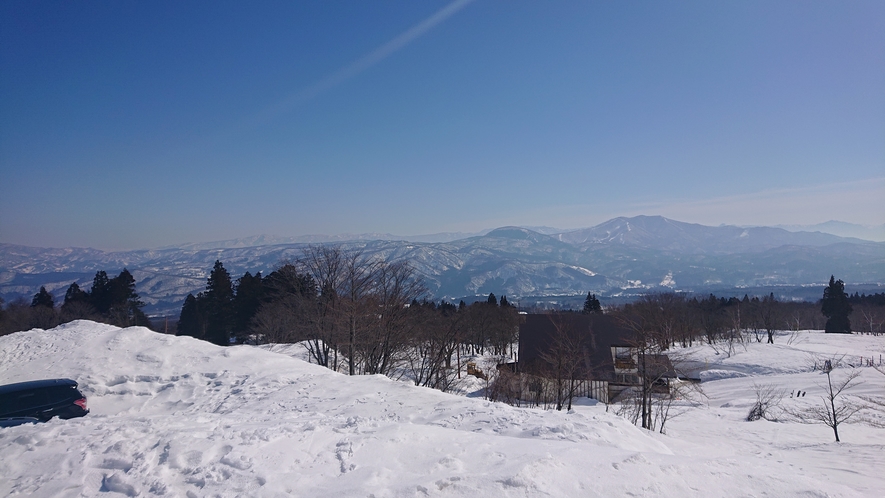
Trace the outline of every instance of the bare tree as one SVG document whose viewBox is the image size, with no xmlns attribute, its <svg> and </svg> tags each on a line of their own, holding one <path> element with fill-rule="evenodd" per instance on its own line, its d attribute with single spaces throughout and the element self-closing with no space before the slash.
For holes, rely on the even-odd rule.
<svg viewBox="0 0 885 498">
<path fill-rule="evenodd" d="M 862 304 L 855 307 L 852 317 L 852 323 L 862 323 L 860 332 L 866 332 L 872 334 L 876 334 L 881 333 L 885 322 L 885 307 L 866 304 Z"/>
<path fill-rule="evenodd" d="M 624 308 L 619 317 L 623 325 L 633 331 L 633 339 L 629 342 L 637 379 L 637 386 L 619 395 L 620 403 L 618 413 L 644 428 L 664 432 L 667 421 L 680 413 L 671 409 L 678 404 L 693 403 L 697 396 L 703 394 L 697 385 L 679 380 L 678 369 L 680 359 L 678 354 L 668 350 L 673 336 L 671 332 L 685 330 L 679 334 L 694 334 L 698 332 L 688 315 L 684 298 L 665 295 L 649 295 Z"/>
<path fill-rule="evenodd" d="M 657 429 L 661 434 L 665 434 L 666 422 L 686 412 L 685 405 L 698 406 L 699 399 L 707 397 L 700 385 L 689 381 L 681 380 L 675 375 L 667 380 L 667 391 L 654 393 L 652 399 L 654 408 L 651 431 Z M 680 361 L 676 360 L 674 364 L 678 365 Z M 667 355 L 672 359 L 674 354 Z M 684 409 L 676 409 L 678 405 Z M 675 367 L 673 374 L 679 368 Z"/>
<path fill-rule="evenodd" d="M 497 305 L 490 304 L 482 301 L 478 301 L 465 308 L 464 315 L 465 338 L 470 353 L 480 355 L 484 355 L 486 351 L 491 345 L 491 339 L 493 335 L 496 324 Z"/>
<path fill-rule="evenodd" d="M 523 400 L 525 393 L 530 392 L 533 394 L 541 389 L 542 379 L 536 376 L 516 372 L 509 369 L 497 369 L 491 376 L 491 380 L 488 384 L 486 391 L 486 398 L 492 401 L 504 402 L 512 406 L 522 406 L 524 401 L 530 406 L 537 406 L 540 402 L 540 398 L 534 396 L 527 400 Z"/>
<path fill-rule="evenodd" d="M 761 419 L 772 421 L 777 421 L 777 412 L 785 395 L 785 390 L 777 387 L 771 384 L 758 384 L 754 383 L 753 386 L 756 398 L 755 402 L 747 416 L 747 421 L 755 421 Z"/>
<path fill-rule="evenodd" d="M 416 313 L 410 312 L 409 303 L 415 301 L 426 293 L 426 288 L 409 263 L 401 260 L 400 262 L 382 262 L 372 263 L 371 274 L 373 280 L 371 285 L 372 293 L 368 298 L 370 319 L 363 338 L 359 344 L 359 351 L 363 365 L 364 373 L 388 375 L 406 349 L 410 338 L 416 333 L 415 322 Z"/>
<path fill-rule="evenodd" d="M 662 380 L 661 371 L 656 366 L 664 348 L 661 344 L 667 344 L 673 318 L 664 305 L 664 301 L 659 300 L 653 295 L 639 300 L 625 311 L 620 317 L 623 324 L 633 331 L 633 338 L 629 343 L 634 352 L 639 382 L 639 386 L 629 392 L 633 394 L 624 400 L 621 411 L 625 415 L 624 410 L 635 410 L 627 417 L 635 422 L 639 422 L 642 428 L 654 430 L 653 419 L 653 392 L 656 385 Z"/>
<path fill-rule="evenodd" d="M 827 377 L 827 383 L 821 386 L 824 390 L 824 394 L 821 398 L 821 403 L 802 409 L 794 409 L 789 412 L 802 423 L 821 423 L 833 429 L 836 442 L 840 442 L 838 427 L 849 420 L 860 411 L 867 407 L 861 404 L 843 400 L 841 395 L 847 390 L 860 384 L 856 381 L 860 374 L 859 370 L 852 370 L 841 380 L 834 383 L 831 374 L 834 367 L 832 361 L 826 360 L 823 370 Z"/>
<path fill-rule="evenodd" d="M 545 377 L 551 379 L 553 383 L 553 393 L 555 397 L 555 407 L 558 411 L 563 409 L 563 405 L 567 402 L 567 410 L 571 410 L 572 402 L 575 394 L 577 382 L 582 372 L 581 368 L 584 357 L 584 350 L 583 341 L 587 335 L 592 334 L 592 330 L 580 331 L 573 328 L 570 321 L 566 320 L 559 314 L 550 314 L 549 317 L 554 327 L 554 333 L 551 338 L 551 343 L 546 351 L 540 355 L 540 359 L 547 365 L 547 371 Z"/>
<path fill-rule="evenodd" d="M 402 363 L 404 351 L 414 327 L 407 308 L 410 301 L 419 298 L 426 292 L 422 281 L 407 262 L 388 262 L 366 256 L 359 250 L 345 251 L 339 246 L 309 246 L 304 250 L 301 258 L 291 265 L 284 265 L 268 277 L 270 284 L 283 288 L 283 292 L 270 292 L 273 302 L 292 294 L 298 294 L 293 305 L 274 308 L 279 312 L 291 311 L 299 317 L 292 325 L 298 328 L 297 340 L 306 342 L 309 352 L 319 363 L 337 371 L 339 353 L 344 357 L 348 374 L 390 374 Z M 310 292 L 291 291 L 302 288 L 297 285 L 306 278 L 309 282 Z M 262 316 L 261 325 L 266 328 L 281 325 Z"/>
<path fill-rule="evenodd" d="M 59 312 L 60 316 L 60 321 L 63 323 L 80 319 L 96 321 L 100 321 L 101 317 L 97 312 L 94 307 L 87 302 L 78 300 L 67 303 L 63 306 L 61 308 Z"/>
<path fill-rule="evenodd" d="M 302 315 L 299 300 L 293 296 L 289 296 L 263 305 L 252 319 L 250 330 L 255 334 L 262 336 L 269 343 L 290 343 L 295 342 L 301 337 L 297 335 L 302 324 L 299 319 Z M 309 354 L 317 360 L 318 364 L 322 364 L 317 352 L 308 347 Z"/>
<path fill-rule="evenodd" d="M 442 343 L 446 340 L 442 332 L 448 328 L 443 323 L 443 318 L 433 311 L 426 310 L 421 306 L 412 306 L 410 310 L 418 332 L 412 338 L 405 354 L 406 369 L 416 386 L 427 386 L 438 372 L 445 364 L 443 359 L 445 347 Z"/>
<path fill-rule="evenodd" d="M 742 319 L 744 323 L 743 329 L 747 330 L 752 330 L 757 343 L 758 342 L 762 342 L 762 338 L 760 334 L 762 325 L 761 324 L 761 303 L 757 297 L 753 297 L 752 299 L 742 301 L 741 305 L 745 307 L 745 313 L 742 314 Z"/>
<path fill-rule="evenodd" d="M 310 246 L 304 249 L 302 257 L 294 263 L 298 273 L 309 275 L 313 280 L 318 292 L 303 309 L 302 323 L 304 338 L 309 341 L 311 354 L 316 358 L 319 364 L 337 371 L 339 346 L 342 340 L 342 334 L 340 324 L 340 302 L 338 291 L 344 278 L 343 257 L 341 249 L 336 246 Z"/>
<path fill-rule="evenodd" d="M 781 309 L 777 300 L 771 292 L 770 295 L 763 298 L 758 309 L 760 320 L 766 331 L 767 335 L 767 343 L 774 344 L 774 333 L 781 321 Z"/>
<path fill-rule="evenodd" d="M 53 308 L 46 306 L 31 306 L 28 301 L 22 297 L 8 303 L 3 313 L 2 330 L 0 330 L 0 335 L 35 328 L 49 329 L 59 324 L 58 312 Z"/>
<path fill-rule="evenodd" d="M 728 327 L 727 319 L 725 312 L 718 299 L 714 295 L 710 294 L 708 298 L 697 302 L 693 301 L 702 328 L 703 328 L 708 344 L 713 345 L 721 338 L 723 337 Z"/>
<path fill-rule="evenodd" d="M 340 253 L 343 271 L 340 289 L 338 293 L 339 301 L 338 310 L 346 335 L 348 370 L 349 375 L 356 375 L 358 354 L 357 348 L 358 332 L 365 330 L 371 326 L 375 313 L 367 299 L 372 294 L 379 266 L 378 262 L 367 258 L 359 251 Z"/>
<path fill-rule="evenodd" d="M 742 311 L 742 304 L 738 303 L 728 309 L 729 327 L 728 336 L 726 340 L 728 356 L 730 357 L 734 352 L 736 343 L 742 345 L 745 351 L 747 350 L 747 344 L 745 340 L 743 332 Z"/>
<path fill-rule="evenodd" d="M 405 351 L 405 365 L 415 384 L 447 391 L 455 384 L 458 373 L 451 365 L 451 357 L 457 345 L 457 336 L 456 317 L 437 309 L 432 302 L 410 306 L 409 311 L 410 319 L 413 325 L 413 331 Z"/>
</svg>

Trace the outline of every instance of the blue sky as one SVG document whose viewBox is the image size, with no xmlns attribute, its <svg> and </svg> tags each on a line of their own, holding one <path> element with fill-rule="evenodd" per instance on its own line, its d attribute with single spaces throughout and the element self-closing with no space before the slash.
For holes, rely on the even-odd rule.
<svg viewBox="0 0 885 498">
<path fill-rule="evenodd" d="M 379 232 L 410 234 L 475 230 L 513 224 L 579 228 L 624 215 L 653 214 L 704 224 L 813 224 L 833 219 L 864 224 L 885 223 L 885 4 L 881 2 L 553 2 L 476 0 L 472 1 L 298 2 L 63 2 L 13 1 L 0 3 L 0 242 L 40 246 L 89 246 L 104 249 L 139 248 L 267 234 L 285 235 Z"/>
</svg>

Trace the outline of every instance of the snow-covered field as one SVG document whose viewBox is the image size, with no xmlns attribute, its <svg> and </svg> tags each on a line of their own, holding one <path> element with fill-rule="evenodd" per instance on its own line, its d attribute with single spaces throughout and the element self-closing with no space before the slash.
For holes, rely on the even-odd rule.
<svg viewBox="0 0 885 498">
<path fill-rule="evenodd" d="M 706 395 L 699 406 L 681 408 L 685 412 L 668 422 L 666 435 L 646 432 L 587 400 L 570 413 L 515 408 L 470 397 L 446 394 L 379 377 L 346 377 L 269 348 L 242 346 L 223 348 L 192 339 L 79 321 L 47 331 L 36 330 L 0 337 L 0 384 L 50 377 L 73 377 L 87 396 L 91 413 L 83 418 L 0 429 L 0 496 L 378 496 L 819 496 L 885 496 L 885 429 L 859 423 L 840 427 L 843 443 L 835 444 L 829 427 L 791 422 L 743 421 L 754 398 L 754 382 L 807 391 L 806 398 L 784 400 L 799 404 L 819 400 L 822 373 L 811 371 L 812 355 L 844 354 L 877 358 L 885 352 L 885 337 L 827 335 L 814 331 L 778 337 L 778 345 L 751 344 L 727 358 L 702 345 L 686 352 L 710 371 L 702 385 Z M 885 396 L 885 375 L 863 367 L 859 385 L 849 395 Z M 834 377 L 848 371 L 847 367 L 834 370 Z"/>
</svg>

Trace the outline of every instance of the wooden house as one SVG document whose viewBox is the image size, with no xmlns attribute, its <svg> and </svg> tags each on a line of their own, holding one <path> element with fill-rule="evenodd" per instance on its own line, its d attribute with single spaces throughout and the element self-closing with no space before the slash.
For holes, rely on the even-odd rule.
<svg viewBox="0 0 885 498">
<path fill-rule="evenodd" d="M 648 372 L 655 389 L 668 393 L 669 380 L 676 377 L 667 355 L 653 354 L 641 355 L 632 331 L 625 327 L 613 316 L 600 314 L 552 313 L 548 314 L 528 314 L 520 326 L 518 362 L 509 368 L 519 375 L 535 377 L 549 382 L 551 378 L 567 376 L 576 396 L 585 396 L 607 403 L 618 397 L 624 390 L 640 386 L 642 381 L 641 372 Z M 530 382 L 525 385 L 539 385 Z"/>
</svg>

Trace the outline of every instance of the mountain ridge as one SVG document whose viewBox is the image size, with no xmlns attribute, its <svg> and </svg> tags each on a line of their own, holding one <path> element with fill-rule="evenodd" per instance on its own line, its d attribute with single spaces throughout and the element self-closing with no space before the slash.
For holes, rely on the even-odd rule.
<svg viewBox="0 0 885 498">
<path fill-rule="evenodd" d="M 716 285 L 733 288 L 762 285 L 807 285 L 825 282 L 832 273 L 847 282 L 885 284 L 885 243 L 807 232 L 793 232 L 771 227 L 704 226 L 652 216 L 615 218 L 592 228 L 545 234 L 517 226 L 500 227 L 480 234 L 445 242 L 364 239 L 332 242 L 377 258 L 408 260 L 425 280 L 434 298 L 453 299 L 492 292 L 510 297 L 576 295 L 590 291 L 611 296 L 619 293 L 664 290 L 690 291 Z M 310 242 L 280 243 L 280 239 L 260 236 L 238 240 L 265 243 L 257 246 L 231 243 L 227 247 L 188 245 L 182 247 L 109 252 L 88 248 L 36 248 L 0 243 L 0 297 L 9 302 L 23 295 L 27 300 L 44 284 L 59 302 L 72 281 L 88 288 L 96 271 L 118 272 L 125 267 L 135 276 L 138 292 L 153 314 L 175 312 L 187 294 L 202 290 L 215 259 L 221 260 L 235 279 L 246 271 L 267 273 L 281 262 L 298 258 Z"/>
</svg>

